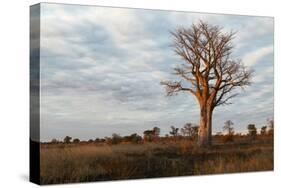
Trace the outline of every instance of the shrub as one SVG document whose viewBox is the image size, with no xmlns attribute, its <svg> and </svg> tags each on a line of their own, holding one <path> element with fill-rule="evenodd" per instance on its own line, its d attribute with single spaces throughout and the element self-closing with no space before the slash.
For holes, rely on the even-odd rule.
<svg viewBox="0 0 281 188">
<path fill-rule="evenodd" d="M 81 141 L 77 138 L 76 137 L 73 141 L 73 143 L 79 143 Z"/>
<path fill-rule="evenodd" d="M 257 128 L 256 130 L 255 124 L 249 124 L 247 128 L 248 128 L 248 135 L 253 139 L 255 139 L 257 132 Z"/>
<path fill-rule="evenodd" d="M 64 139 L 64 143 L 68 143 L 67 144 L 71 142 L 72 137 L 68 136 L 67 135 Z"/>
<path fill-rule="evenodd" d="M 267 126 L 263 126 L 262 128 L 261 126 L 260 134 L 262 135 L 266 135 L 266 132 Z"/>
<path fill-rule="evenodd" d="M 51 143 L 54 144 L 58 144 L 59 142 L 59 140 L 58 140 L 54 138 L 54 139 L 51 140 Z"/>
<path fill-rule="evenodd" d="M 113 132 L 112 137 L 111 143 L 114 144 L 118 144 L 122 141 L 122 137 L 119 135 L 115 133 L 114 134 Z"/>
</svg>

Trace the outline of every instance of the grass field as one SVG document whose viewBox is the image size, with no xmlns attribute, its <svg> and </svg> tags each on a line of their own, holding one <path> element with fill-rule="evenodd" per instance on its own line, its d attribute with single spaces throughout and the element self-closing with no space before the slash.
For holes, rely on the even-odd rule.
<svg viewBox="0 0 281 188">
<path fill-rule="evenodd" d="M 146 178 L 174 176 L 227 173 L 261 171 L 273 170 L 273 144 L 272 139 L 264 138 L 249 142 L 243 141 L 236 141 L 232 143 L 224 143 L 214 140 L 215 144 L 211 147 L 202 149 L 197 147 L 194 141 L 186 140 L 183 139 L 164 142 L 155 142 L 140 144 L 123 143 L 115 145 L 89 143 L 67 144 L 41 144 L 40 159 L 41 174 L 40 175 L 41 184 L 49 184 L 111 180 Z"/>
</svg>

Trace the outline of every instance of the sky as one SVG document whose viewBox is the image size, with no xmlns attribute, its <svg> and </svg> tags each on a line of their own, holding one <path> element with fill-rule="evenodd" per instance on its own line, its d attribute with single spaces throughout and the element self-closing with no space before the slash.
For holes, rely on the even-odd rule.
<svg viewBox="0 0 281 188">
<path fill-rule="evenodd" d="M 245 132 L 247 125 L 253 122 L 259 128 L 266 124 L 266 118 L 273 118 L 273 47 L 274 25 L 273 18 L 265 17 L 229 15 L 169 11 L 119 8 L 42 3 L 41 8 L 40 68 L 40 88 L 41 92 L 40 121 L 40 141 L 47 141 L 53 138 L 62 139 L 67 135 L 84 140 L 108 136 L 116 133 L 122 136 L 134 133 L 142 134 L 144 130 L 151 129 L 155 126 L 160 127 L 162 136 L 170 132 L 170 126 L 181 127 L 188 122 L 199 124 L 199 106 L 194 96 L 186 93 L 178 94 L 177 96 L 167 97 L 164 87 L 159 84 L 164 80 L 180 80 L 172 74 L 174 66 L 184 62 L 173 52 L 171 31 L 179 27 L 189 27 L 200 20 L 223 27 L 223 31 L 228 32 L 232 30 L 238 32 L 233 42 L 234 47 L 232 58 L 241 59 L 245 66 L 254 69 L 253 81 L 252 85 L 244 90 L 235 90 L 240 94 L 231 101 L 233 105 L 219 106 L 214 110 L 213 119 L 213 134 L 221 132 L 225 120 L 233 120 L 235 132 Z"/>
</svg>

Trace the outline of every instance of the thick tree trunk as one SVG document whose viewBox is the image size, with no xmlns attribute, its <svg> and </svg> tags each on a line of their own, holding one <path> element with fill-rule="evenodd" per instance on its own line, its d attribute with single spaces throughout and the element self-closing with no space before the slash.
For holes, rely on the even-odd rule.
<svg viewBox="0 0 281 188">
<path fill-rule="evenodd" d="M 201 105 L 200 108 L 200 119 L 199 136 L 198 143 L 200 147 L 206 147 L 211 146 L 212 142 L 212 108 L 209 106 L 205 105 Z"/>
</svg>

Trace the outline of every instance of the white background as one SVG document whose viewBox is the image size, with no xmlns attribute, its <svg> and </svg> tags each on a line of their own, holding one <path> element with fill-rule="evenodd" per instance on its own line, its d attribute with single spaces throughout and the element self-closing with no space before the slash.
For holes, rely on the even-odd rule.
<svg viewBox="0 0 281 188">
<path fill-rule="evenodd" d="M 0 59 L 0 122 L 0 187 L 38 187 L 28 182 L 29 152 L 28 142 L 29 136 L 29 5 L 40 2 L 35 0 L 7 0 L 1 1 L 0 10 L 0 46 L 1 44 Z M 198 188 L 203 187 L 226 187 L 230 188 L 235 187 L 280 187 L 281 179 L 281 174 L 280 167 L 281 163 L 280 152 L 280 130 L 279 126 L 280 120 L 280 63 L 281 17 L 280 4 L 278 7 L 278 0 L 204 0 L 136 0 L 132 1 L 126 0 L 70 0 L 52 1 L 46 0 L 43 2 L 58 2 L 95 5 L 157 9 L 174 10 L 180 10 L 200 12 L 222 13 L 250 15 L 271 16 L 275 16 L 275 154 L 275 172 L 251 173 L 187 177 L 146 180 L 137 180 L 97 183 L 76 184 L 60 185 L 60 187 L 114 187 L 156 187 L 194 187 Z"/>
</svg>

